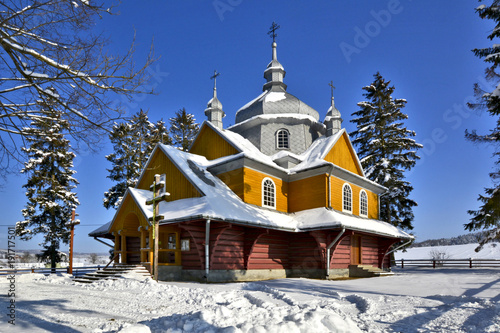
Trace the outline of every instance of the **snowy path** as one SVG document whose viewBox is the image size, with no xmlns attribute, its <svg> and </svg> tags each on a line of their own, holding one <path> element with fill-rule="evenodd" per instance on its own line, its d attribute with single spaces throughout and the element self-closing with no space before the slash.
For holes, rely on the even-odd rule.
<svg viewBox="0 0 500 333">
<path fill-rule="evenodd" d="M 336 281 L 301 279 L 287 279 L 247 283 L 219 284 L 173 283 L 156 283 L 150 280 L 141 280 L 137 277 L 115 281 L 104 281 L 88 285 L 75 284 L 65 277 L 45 277 L 37 274 L 18 276 L 16 280 L 16 327 L 7 323 L 7 297 L 0 297 L 1 318 L 0 332 L 209 332 L 456 332 L 500 332 L 500 270 L 484 269 L 405 269 L 390 277 Z M 1 295 L 5 296 L 9 285 L 3 276 L 0 282 Z"/>
</svg>

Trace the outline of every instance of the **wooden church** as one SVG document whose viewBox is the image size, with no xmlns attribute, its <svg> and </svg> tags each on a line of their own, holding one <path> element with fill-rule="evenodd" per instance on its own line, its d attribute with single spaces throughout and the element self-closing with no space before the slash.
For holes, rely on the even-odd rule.
<svg viewBox="0 0 500 333">
<path fill-rule="evenodd" d="M 277 45 L 273 40 L 271 61 L 264 72 L 263 93 L 237 111 L 234 125 L 224 130 L 222 120 L 225 115 L 216 93 L 215 78 L 213 96 L 204 112 L 208 116 L 188 153 L 160 143 L 154 150 L 135 188 L 128 189 L 112 221 L 93 231 L 88 236 L 112 239 L 118 263 L 142 264 L 150 270 L 153 259 L 152 224 L 153 206 L 145 204 L 154 198 L 150 187 L 157 173 L 161 176 L 164 191 L 171 194 L 158 204 L 159 228 L 158 274 L 160 280 L 191 280 L 215 282 L 256 280 L 291 277 L 330 278 L 354 276 L 366 276 L 366 272 L 389 267 L 388 251 L 394 244 L 411 239 L 410 235 L 379 219 L 379 198 L 387 189 L 365 177 L 363 169 L 342 123 L 341 115 L 331 99 L 331 106 L 322 123 L 318 112 L 288 92 L 284 82 L 285 70 L 277 59 Z"/>
</svg>

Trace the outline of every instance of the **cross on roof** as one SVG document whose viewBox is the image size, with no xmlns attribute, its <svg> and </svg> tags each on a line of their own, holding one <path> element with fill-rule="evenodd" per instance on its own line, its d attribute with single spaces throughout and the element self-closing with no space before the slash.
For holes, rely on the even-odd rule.
<svg viewBox="0 0 500 333">
<path fill-rule="evenodd" d="M 276 30 L 277 30 L 281 27 L 273 21 L 272 26 L 271 24 L 270 31 L 269 30 L 268 35 L 273 38 L 273 42 L 275 42 L 275 38 L 277 37 Z"/>
<path fill-rule="evenodd" d="M 331 93 L 333 99 L 334 96 L 334 89 L 336 89 L 335 85 L 334 87 L 333 85 L 333 81 L 329 81 L 331 82 L 328 84 L 331 88 Z"/>
<path fill-rule="evenodd" d="M 220 73 L 215 70 L 214 71 L 214 75 L 209 78 L 214 80 L 214 89 L 216 86 L 216 78 L 222 74 Z"/>
</svg>

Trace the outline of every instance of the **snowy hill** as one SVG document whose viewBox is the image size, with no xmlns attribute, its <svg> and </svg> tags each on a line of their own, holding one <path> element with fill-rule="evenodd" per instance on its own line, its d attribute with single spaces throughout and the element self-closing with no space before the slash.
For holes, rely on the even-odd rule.
<svg viewBox="0 0 500 333">
<path fill-rule="evenodd" d="M 453 245 L 441 246 L 432 246 L 411 248 L 404 252 L 400 251 L 396 252 L 395 256 L 397 260 L 402 259 L 431 259 L 431 251 L 437 251 L 440 253 L 444 253 L 448 259 L 466 259 L 470 258 L 481 259 L 500 259 L 500 244 L 494 243 L 486 244 L 480 252 L 475 252 L 475 248 L 478 246 L 478 242 L 473 244 Z"/>
</svg>

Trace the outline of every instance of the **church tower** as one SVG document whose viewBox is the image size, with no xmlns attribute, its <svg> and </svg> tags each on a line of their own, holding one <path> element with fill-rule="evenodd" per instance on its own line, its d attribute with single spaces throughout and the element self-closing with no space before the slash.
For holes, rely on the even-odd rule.
<svg viewBox="0 0 500 333">
<path fill-rule="evenodd" d="M 269 33 L 273 39 L 272 46 L 272 56 L 271 61 L 264 72 L 266 82 L 263 86 L 263 93 L 237 111 L 235 124 L 228 129 L 241 135 L 250 141 L 263 153 L 269 156 L 280 155 L 301 154 L 318 138 L 324 135 L 326 129 L 324 124 L 319 121 L 319 113 L 311 107 L 286 91 L 288 86 L 283 82 L 286 73 L 277 56 L 276 30 L 280 27 L 273 22 Z M 286 167 L 292 167 L 295 163 L 289 162 L 282 164 Z M 283 156 L 274 156 L 279 159 Z"/>
<path fill-rule="evenodd" d="M 222 107 L 221 102 L 217 99 L 216 78 L 221 74 L 214 70 L 214 75 L 210 78 L 214 80 L 213 96 L 211 100 L 207 103 L 207 107 L 205 110 L 205 114 L 210 122 L 216 127 L 223 130 L 223 124 L 222 120 L 225 116 L 224 110 L 223 112 Z"/>
</svg>

